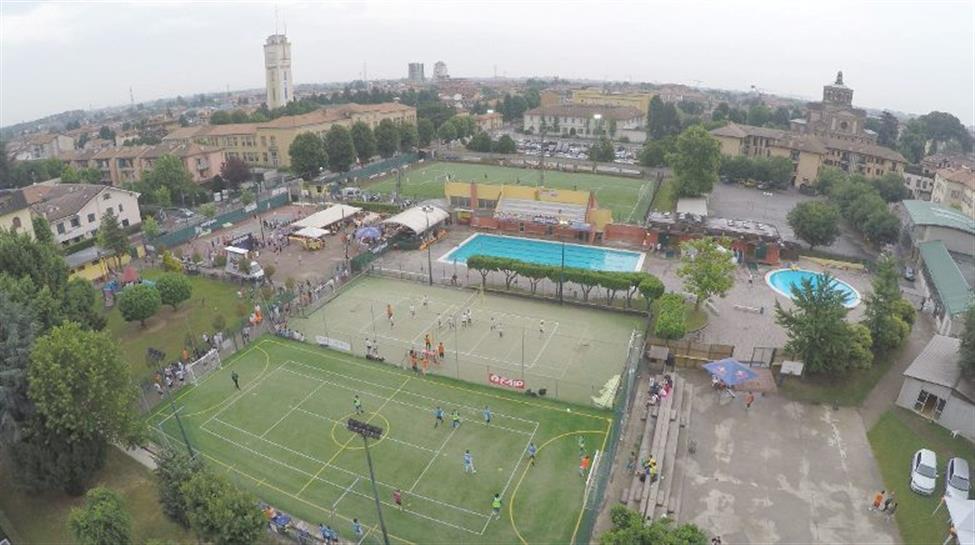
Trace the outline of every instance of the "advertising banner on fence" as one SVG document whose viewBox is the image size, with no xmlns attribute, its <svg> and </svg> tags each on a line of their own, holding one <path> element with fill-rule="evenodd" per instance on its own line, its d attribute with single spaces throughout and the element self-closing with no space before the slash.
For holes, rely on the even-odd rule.
<svg viewBox="0 0 975 545">
<path fill-rule="evenodd" d="M 337 339 L 321 336 L 316 336 L 316 342 L 319 346 L 331 348 L 348 352 L 351 352 L 351 345 L 347 342 Z"/>
<path fill-rule="evenodd" d="M 501 386 L 517 389 L 525 389 L 525 381 L 521 379 L 515 379 L 506 377 L 492 373 L 488 373 L 488 379 L 490 383 Z"/>
</svg>

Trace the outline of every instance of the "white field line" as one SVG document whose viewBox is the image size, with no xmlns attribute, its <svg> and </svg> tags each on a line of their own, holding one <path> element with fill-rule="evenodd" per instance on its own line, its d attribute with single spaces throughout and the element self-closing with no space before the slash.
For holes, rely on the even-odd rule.
<svg viewBox="0 0 975 545">
<path fill-rule="evenodd" d="M 292 364 L 309 368 L 316 371 L 333 375 L 379 388 L 388 390 L 397 388 L 386 385 L 375 383 L 354 377 L 345 375 L 292 360 L 287 360 L 280 366 L 283 367 Z M 411 396 L 429 400 L 429 401 L 443 405 L 446 404 L 466 408 L 480 414 L 481 408 L 452 402 L 448 403 L 441 399 L 409 391 L 405 391 L 404 393 Z M 502 416 L 509 419 L 535 425 L 539 423 L 535 420 L 531 420 L 511 415 L 496 413 L 496 416 Z M 522 433 L 529 433 L 518 430 L 513 430 Z M 284 369 L 289 372 L 293 372 L 292 370 Z M 323 380 L 320 377 L 316 380 Z"/>
<path fill-rule="evenodd" d="M 536 356 L 528 366 L 527 364 L 527 368 L 533 368 L 541 357 L 546 351 L 551 340 L 555 337 L 559 327 L 559 322 L 555 322 L 555 324 L 551 333 L 544 343 Z"/>
<path fill-rule="evenodd" d="M 320 390 L 325 384 L 319 384 L 306 395 L 303 399 L 293 406 L 277 421 L 260 435 L 262 439 L 289 416 L 305 402 Z"/>
<path fill-rule="evenodd" d="M 506 499 L 506 493 L 510 485 L 513 478 L 524 459 L 528 444 L 532 443 L 538 428 L 538 424 L 536 424 L 535 428 L 532 432 L 525 446 L 519 456 L 515 466 L 509 474 L 509 477 L 501 493 L 501 497 Z M 480 533 L 482 536 L 491 522 L 491 517 L 489 515 L 488 518 Z"/>
<path fill-rule="evenodd" d="M 337 506 L 342 499 L 353 489 L 360 479 L 361 478 L 357 477 L 343 492 L 339 497 L 339 498 L 334 501 L 332 505 L 332 510 L 335 511 Z"/>
<path fill-rule="evenodd" d="M 280 365 L 260 379 L 241 391 L 236 397 L 209 417 L 201 426 L 205 426 L 205 425 L 228 409 L 245 396 L 255 390 L 272 376 L 280 370 L 281 366 Z"/>
<path fill-rule="evenodd" d="M 397 439 L 390 436 L 387 433 L 383 439 L 430 453 L 437 452 L 433 449 Z M 298 412 L 306 414 L 309 416 L 328 422 L 335 424 L 340 424 L 341 422 L 320 414 L 315 413 L 302 408 L 297 408 Z M 325 381 L 322 385 L 327 384 Z"/>
<path fill-rule="evenodd" d="M 414 482 L 407 492 L 412 493 L 423 477 L 433 464 L 439 457 L 443 449 L 452 437 L 458 428 L 452 428 L 443 442 L 430 459 L 428 463 Z"/>
<path fill-rule="evenodd" d="M 424 328 L 410 341 L 411 346 L 415 346 L 418 341 L 422 338 L 425 333 L 429 332 L 433 332 L 434 326 L 437 322 L 438 319 L 442 320 L 442 316 L 446 315 L 453 309 L 454 305 L 449 305 L 441 312 Z"/>
</svg>

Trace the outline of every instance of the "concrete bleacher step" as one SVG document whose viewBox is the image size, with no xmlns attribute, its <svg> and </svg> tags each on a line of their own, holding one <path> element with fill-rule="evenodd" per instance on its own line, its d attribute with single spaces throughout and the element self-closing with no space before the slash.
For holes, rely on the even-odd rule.
<svg viewBox="0 0 975 545">
<path fill-rule="evenodd" d="M 660 466 L 660 474 L 666 478 L 659 488 L 655 504 L 663 509 L 658 509 L 660 515 L 666 514 L 666 508 L 674 482 L 675 464 L 677 457 L 677 445 L 681 429 L 676 416 L 684 400 L 684 380 L 680 377 L 674 377 L 674 408 L 672 409 L 673 421 L 668 430 L 668 435 L 662 461 L 658 462 Z"/>
<path fill-rule="evenodd" d="M 689 450 L 690 438 L 690 417 L 692 410 L 695 389 L 693 385 L 686 383 L 685 390 L 684 405 L 681 420 L 684 430 L 678 442 L 678 459 L 675 471 L 675 481 L 676 491 L 672 492 L 668 505 L 668 512 L 672 518 L 679 522 L 685 486 L 687 457 L 690 456 Z"/>
<path fill-rule="evenodd" d="M 681 420 L 680 425 L 685 428 L 690 425 L 691 411 L 691 406 L 694 393 L 694 385 L 687 383 L 685 385 L 685 403 L 681 410 Z"/>
<path fill-rule="evenodd" d="M 661 458 L 664 452 L 671 422 L 670 418 L 664 417 L 662 415 L 669 415 L 672 407 L 674 396 L 672 395 L 663 399 L 660 404 L 660 415 L 657 419 L 654 433 L 652 447 L 647 454 L 653 454 L 657 461 L 658 467 L 658 475 L 661 475 Z M 652 520 L 654 511 L 656 504 L 656 498 L 659 488 L 661 480 L 659 478 L 654 482 L 644 488 L 639 511 L 647 518 Z"/>
<path fill-rule="evenodd" d="M 639 446 L 636 450 L 637 454 L 637 464 L 643 459 L 650 447 L 650 443 L 655 425 L 655 418 L 647 418 L 640 436 L 640 442 Z M 631 475 L 632 481 L 626 492 L 621 497 L 621 502 L 625 504 L 631 501 L 639 502 L 642 497 L 643 484 L 636 475 Z M 645 405 L 649 392 L 649 381 L 640 381 L 641 385 L 636 402 Z M 643 397 L 639 395 L 642 391 Z"/>
</svg>

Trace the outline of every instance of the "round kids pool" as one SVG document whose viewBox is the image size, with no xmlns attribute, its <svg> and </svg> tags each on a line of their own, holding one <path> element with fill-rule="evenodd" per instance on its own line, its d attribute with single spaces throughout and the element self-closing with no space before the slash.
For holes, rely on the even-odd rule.
<svg viewBox="0 0 975 545">
<path fill-rule="evenodd" d="M 801 269 L 779 269 L 769 272 L 766 276 L 766 281 L 773 290 L 786 297 L 792 299 L 792 286 L 800 286 L 802 281 L 808 279 L 815 287 L 819 281 L 819 274 L 813 271 Z M 834 277 L 833 286 L 845 295 L 845 301 L 844 306 L 851 309 L 857 306 L 861 300 L 859 292 L 847 283 Z"/>
</svg>

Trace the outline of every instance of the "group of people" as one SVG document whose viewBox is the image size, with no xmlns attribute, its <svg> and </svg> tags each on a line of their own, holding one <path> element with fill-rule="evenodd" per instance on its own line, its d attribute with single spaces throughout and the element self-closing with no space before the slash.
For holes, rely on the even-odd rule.
<svg viewBox="0 0 975 545">
<path fill-rule="evenodd" d="M 650 378 L 650 384 L 649 395 L 647 401 L 647 407 L 654 406 L 671 394 L 673 389 L 673 377 L 669 374 L 665 374 L 662 384 L 653 377 Z"/>
<path fill-rule="evenodd" d="M 874 494 L 869 510 L 886 514 L 886 520 L 889 521 L 897 511 L 898 504 L 895 500 L 895 492 L 893 491 L 880 490 Z"/>
<path fill-rule="evenodd" d="M 185 364 L 181 361 L 177 360 L 163 369 L 161 373 L 157 372 L 154 378 L 153 385 L 155 389 L 161 397 L 164 393 L 163 384 L 165 380 L 166 389 L 173 389 L 181 386 L 185 383 L 186 373 Z"/>
</svg>

